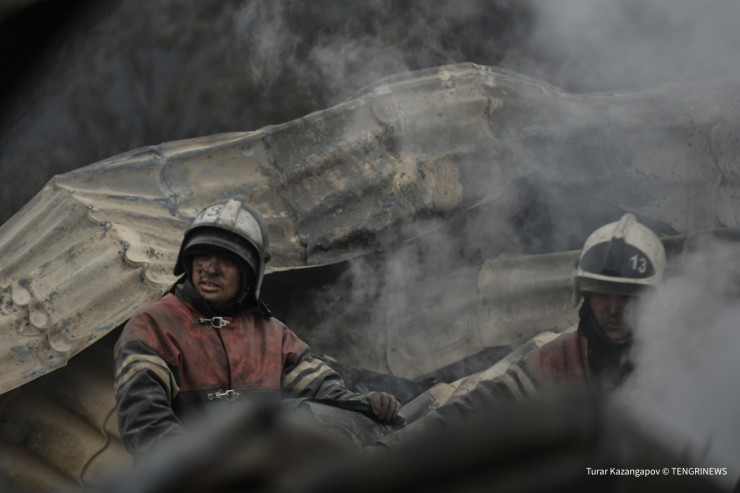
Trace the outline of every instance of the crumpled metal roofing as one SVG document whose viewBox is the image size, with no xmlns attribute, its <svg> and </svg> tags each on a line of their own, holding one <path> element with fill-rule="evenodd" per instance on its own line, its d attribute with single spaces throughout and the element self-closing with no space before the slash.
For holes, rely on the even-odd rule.
<svg viewBox="0 0 740 493">
<path fill-rule="evenodd" d="M 122 470 L 127 473 L 131 459 L 121 441 L 116 422 L 114 393 L 112 384 L 114 332 L 73 358 L 66 367 L 0 396 L 0 489 L 14 491 L 102 491 L 111 474 Z M 445 317 L 438 323 L 426 323 L 428 337 L 436 339 L 439 350 L 420 355 L 415 346 L 399 338 L 388 343 L 400 353 L 390 361 L 394 372 L 400 364 L 406 371 L 423 373 L 467 355 L 461 351 L 472 331 L 461 330 L 456 318 L 466 321 L 477 317 L 477 321 L 464 328 L 476 325 L 482 336 L 464 348 L 478 350 L 484 345 L 506 343 L 504 337 L 516 337 L 516 348 L 491 366 L 453 380 L 437 383 L 403 406 L 402 411 L 407 420 L 411 421 L 457 396 L 467 393 L 480 381 L 492 379 L 504 372 L 509 365 L 528 352 L 551 340 L 569 327 L 573 330 L 577 311 L 569 302 L 572 298 L 570 272 L 579 250 L 537 255 L 500 256 L 486 261 L 479 267 L 454 273 L 462 282 L 455 284 L 455 289 L 468 282 L 479 287 L 460 290 L 459 300 L 469 302 L 466 306 L 453 305 L 461 317 L 450 317 L 450 313 L 431 310 L 430 317 Z M 715 231 L 664 238 L 669 260 L 669 272 L 679 272 L 685 256 L 699 248 L 709 236 L 727 240 L 740 247 L 740 229 Z M 445 328 L 453 325 L 458 337 L 451 338 Z M 429 367 L 432 361 L 439 365 Z"/>
<path fill-rule="evenodd" d="M 422 231 L 426 218 L 445 216 L 502 192 L 515 178 L 537 171 L 555 182 L 597 194 L 604 200 L 667 223 L 679 230 L 739 225 L 737 156 L 740 105 L 736 105 L 737 78 L 662 86 L 630 92 L 571 95 L 540 81 L 488 67 L 466 64 L 436 68 L 387 79 L 341 104 L 288 123 L 250 132 L 228 133 L 138 149 L 53 178 L 30 203 L 0 228 L 0 394 L 64 365 L 68 359 L 126 320 L 143 304 L 162 295 L 175 280 L 171 273 L 182 232 L 196 212 L 210 202 L 236 194 L 244 195 L 265 217 L 270 229 L 273 258 L 270 269 L 289 269 L 340 261 L 397 244 Z"/>
</svg>

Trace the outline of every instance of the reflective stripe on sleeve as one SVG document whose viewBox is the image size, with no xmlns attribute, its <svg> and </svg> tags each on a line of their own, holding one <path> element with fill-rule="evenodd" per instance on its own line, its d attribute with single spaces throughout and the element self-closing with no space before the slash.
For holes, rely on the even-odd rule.
<svg viewBox="0 0 740 493">
<path fill-rule="evenodd" d="M 527 394 L 531 395 L 535 395 L 537 391 L 533 381 L 531 379 L 519 365 L 515 364 L 510 367 L 511 371 L 516 374 L 517 380 L 519 381 L 520 385 Z"/>
<path fill-rule="evenodd" d="M 314 372 L 325 363 L 320 360 L 311 358 L 300 362 L 299 364 L 283 377 L 283 386 L 286 388 L 290 388 L 299 377 L 306 372 Z"/>
<path fill-rule="evenodd" d="M 137 354 L 131 354 L 126 356 L 117 368 L 114 387 L 116 392 L 122 387 L 134 376 L 140 372 L 145 371 L 149 371 L 154 374 L 159 381 L 166 387 L 171 399 L 179 393 L 180 389 L 172 373 L 165 362 L 161 357 L 153 355 Z"/>
<path fill-rule="evenodd" d="M 334 370 L 324 363 L 320 362 L 321 366 L 315 370 L 301 378 L 291 389 L 298 394 L 300 394 L 309 387 L 312 383 L 317 381 L 328 374 L 335 374 Z M 342 389 L 343 387 L 338 381 L 335 386 Z"/>
<path fill-rule="evenodd" d="M 515 378 L 509 372 L 505 372 L 500 378 L 501 382 L 504 383 L 514 396 L 516 400 L 521 400 L 523 396 L 519 388 L 519 386 Z"/>
</svg>

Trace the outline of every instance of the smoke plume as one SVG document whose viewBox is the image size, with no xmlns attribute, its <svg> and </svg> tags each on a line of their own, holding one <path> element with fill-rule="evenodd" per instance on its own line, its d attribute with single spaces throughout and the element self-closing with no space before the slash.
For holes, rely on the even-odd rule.
<svg viewBox="0 0 740 493">
<path fill-rule="evenodd" d="M 737 356 L 740 352 L 740 333 L 737 326 L 740 321 L 740 265 L 737 246 L 728 243 L 708 242 L 686 257 L 680 272 L 665 281 L 658 292 L 646 305 L 640 321 L 635 349 L 636 375 L 622 397 L 626 403 L 664 434 L 664 438 L 674 449 L 687 451 L 691 458 L 711 467 L 727 467 L 730 478 L 736 480 L 740 472 L 740 427 L 736 424 L 740 399 L 736 391 L 740 373 Z"/>
</svg>

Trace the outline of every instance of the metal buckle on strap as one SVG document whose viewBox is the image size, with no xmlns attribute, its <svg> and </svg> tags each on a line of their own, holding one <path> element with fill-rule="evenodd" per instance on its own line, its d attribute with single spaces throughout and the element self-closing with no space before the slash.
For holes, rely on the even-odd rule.
<svg viewBox="0 0 740 493">
<path fill-rule="evenodd" d="M 224 399 L 228 401 L 234 401 L 238 399 L 240 395 L 240 393 L 232 389 L 229 389 L 225 391 L 219 391 L 208 394 L 208 400 L 220 399 Z"/>
<path fill-rule="evenodd" d="M 195 320 L 196 324 L 207 324 L 207 328 L 221 328 L 230 325 L 230 322 L 222 317 L 215 317 L 211 318 L 200 318 Z"/>
</svg>

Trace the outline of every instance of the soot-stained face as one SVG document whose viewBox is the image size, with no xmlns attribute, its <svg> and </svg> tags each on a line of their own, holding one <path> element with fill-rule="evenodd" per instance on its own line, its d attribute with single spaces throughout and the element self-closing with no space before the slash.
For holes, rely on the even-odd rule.
<svg viewBox="0 0 740 493">
<path fill-rule="evenodd" d="M 239 294 L 241 286 L 241 271 L 237 261 L 229 257 L 215 254 L 198 254 L 193 256 L 192 265 L 192 283 L 199 294 L 208 302 L 215 305 L 222 305 L 232 300 Z"/>
</svg>

